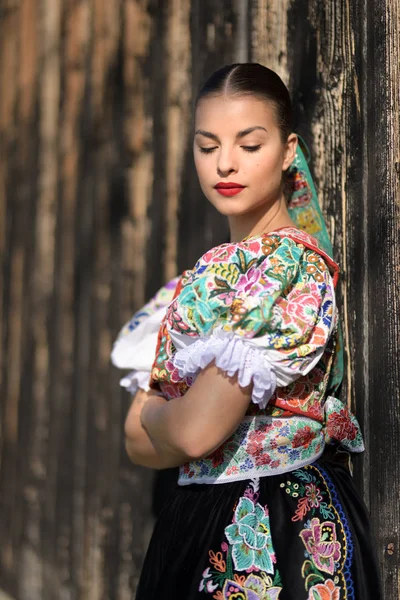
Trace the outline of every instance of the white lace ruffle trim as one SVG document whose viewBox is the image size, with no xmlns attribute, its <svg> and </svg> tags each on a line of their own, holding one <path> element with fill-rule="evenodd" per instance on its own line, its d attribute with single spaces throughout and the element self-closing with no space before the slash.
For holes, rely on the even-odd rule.
<svg viewBox="0 0 400 600">
<path fill-rule="evenodd" d="M 126 389 L 130 394 L 135 394 L 139 388 L 145 391 L 149 391 L 150 387 L 149 386 L 150 373 L 146 371 L 136 371 L 136 370 L 129 373 L 123 377 L 120 381 L 120 386 Z"/>
<path fill-rule="evenodd" d="M 229 377 L 237 374 L 239 386 L 245 387 L 253 383 L 252 401 L 264 409 L 275 391 L 277 382 L 271 366 L 262 350 L 252 345 L 247 341 L 233 335 L 220 330 L 214 330 L 211 336 L 200 338 L 191 344 L 177 351 L 173 359 L 173 363 L 178 370 L 181 377 L 196 375 L 199 370 L 203 369 L 214 360 L 217 367 L 226 372 Z"/>
</svg>

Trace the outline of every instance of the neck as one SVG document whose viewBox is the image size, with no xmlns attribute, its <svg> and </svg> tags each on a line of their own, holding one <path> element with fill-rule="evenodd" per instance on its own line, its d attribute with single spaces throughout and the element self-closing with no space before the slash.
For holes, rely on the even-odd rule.
<svg viewBox="0 0 400 600">
<path fill-rule="evenodd" d="M 282 227 L 294 227 L 296 226 L 290 217 L 284 195 L 282 194 L 279 199 L 272 204 L 267 209 L 263 206 L 248 214 L 228 217 L 229 225 L 231 236 L 231 242 L 238 242 L 246 237 L 270 232 Z"/>
</svg>

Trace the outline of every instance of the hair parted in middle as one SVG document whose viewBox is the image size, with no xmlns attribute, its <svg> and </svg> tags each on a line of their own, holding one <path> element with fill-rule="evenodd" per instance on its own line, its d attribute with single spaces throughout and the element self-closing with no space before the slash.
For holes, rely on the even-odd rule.
<svg viewBox="0 0 400 600">
<path fill-rule="evenodd" d="M 258 63 L 234 63 L 220 68 L 210 75 L 201 88 L 196 99 L 196 106 L 204 98 L 221 94 L 236 96 L 241 96 L 245 95 L 254 96 L 273 105 L 276 111 L 277 122 L 281 133 L 282 141 L 286 142 L 287 138 L 292 131 L 292 105 L 289 92 L 282 80 L 274 71 Z"/>
</svg>

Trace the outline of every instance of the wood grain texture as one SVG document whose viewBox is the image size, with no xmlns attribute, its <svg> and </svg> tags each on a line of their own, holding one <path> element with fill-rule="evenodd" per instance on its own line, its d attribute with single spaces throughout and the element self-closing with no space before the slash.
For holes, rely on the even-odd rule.
<svg viewBox="0 0 400 600">
<path fill-rule="evenodd" d="M 192 264 L 210 246 L 228 240 L 226 222 L 205 199 L 199 187 L 192 157 L 193 104 L 200 85 L 213 70 L 230 62 L 258 61 L 276 70 L 290 87 L 294 103 L 294 127 L 309 143 L 318 192 L 342 270 L 339 300 L 344 322 L 347 378 L 341 394 L 356 410 L 366 434 L 366 453 L 356 461 L 356 480 L 370 509 L 387 599 L 400 597 L 399 553 L 400 439 L 399 293 L 400 285 L 400 58 L 399 54 L 400 0 L 236 0 L 230 3 L 221 0 L 5 0 L 0 3 L 0 393 L 0 585 L 18 600 L 130 600 L 134 594 L 153 523 L 152 507 L 160 505 L 167 488 L 157 477 L 157 498 L 153 499 L 153 473 L 130 464 L 123 446 L 123 422 L 131 399 L 118 388 L 119 373 L 109 365 L 110 348 L 120 327 L 164 281 Z"/>
<path fill-rule="evenodd" d="M 397 45 L 399 21 L 399 2 L 352 2 L 344 1 L 334 3 L 306 2 L 293 4 L 288 16 L 288 39 L 292 41 L 293 50 L 287 53 L 297 129 L 311 145 L 317 187 L 342 271 L 340 301 L 343 319 L 347 359 L 346 378 L 341 394 L 355 410 L 362 424 L 366 440 L 366 453 L 355 461 L 356 479 L 371 513 L 383 578 L 385 598 L 399 598 L 399 470 L 396 465 L 400 435 L 399 420 L 399 315 L 398 294 L 393 297 L 399 283 L 399 177 L 396 168 L 400 147 L 398 117 L 399 112 L 398 51 Z"/>
<path fill-rule="evenodd" d="M 190 9 L 191 3 L 186 0 L 172 0 L 169 4 L 166 19 L 166 62 L 165 66 L 166 78 L 165 118 L 166 128 L 166 174 L 165 247 L 163 269 L 166 282 L 177 274 L 178 210 L 183 168 L 190 117 L 191 86 L 189 77 L 191 48 L 190 43 Z"/>
<path fill-rule="evenodd" d="M 287 65 L 288 51 L 293 48 L 287 35 L 287 27 L 288 11 L 291 4 L 289 0 L 259 0 L 252 3 L 251 24 L 252 22 L 251 47 L 251 51 L 252 61 L 261 63 L 277 72 L 287 86 L 290 78 Z"/>
<path fill-rule="evenodd" d="M 399 597 L 400 591 L 399 551 L 400 547 L 400 472 L 398 458 L 400 450 L 400 375 L 399 352 L 400 335 L 399 320 L 400 302 L 399 298 L 400 280 L 400 185 L 399 168 L 400 142 L 399 127 L 400 85 L 399 37 L 400 33 L 400 2 L 376 2 L 368 15 L 369 37 L 367 51 L 368 73 L 367 86 L 368 176 L 368 238 L 367 257 L 369 269 L 368 286 L 368 315 L 369 331 L 368 362 L 369 368 L 368 379 L 369 391 L 368 440 L 370 451 L 370 468 L 367 475 L 370 479 L 369 502 L 378 542 L 378 550 L 384 576 L 384 592 L 386 598 Z"/>
<path fill-rule="evenodd" d="M 191 78 L 192 96 L 194 101 L 201 86 L 212 72 L 225 64 L 235 62 L 239 46 L 239 36 L 243 37 L 243 25 L 234 3 L 228 3 L 221 0 L 192 0 L 190 27 L 191 43 Z M 185 158 L 183 167 L 179 201 L 179 219 L 178 238 L 179 242 L 178 271 L 192 267 L 199 256 L 208 248 L 228 240 L 228 229 L 225 221 L 206 200 L 200 189 L 194 167 L 192 152 L 193 113 L 185 142 Z"/>
</svg>

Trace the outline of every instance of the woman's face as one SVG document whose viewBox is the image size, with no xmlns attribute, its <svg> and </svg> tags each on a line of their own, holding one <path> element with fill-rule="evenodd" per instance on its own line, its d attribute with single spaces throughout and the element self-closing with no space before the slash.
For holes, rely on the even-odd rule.
<svg viewBox="0 0 400 600">
<path fill-rule="evenodd" d="M 201 187 L 206 197 L 219 212 L 227 216 L 238 216 L 257 211 L 264 205 L 266 207 L 282 196 L 282 172 L 289 167 L 295 156 L 297 137 L 294 133 L 290 135 L 286 144 L 282 142 L 281 134 L 278 126 L 274 107 L 266 102 L 253 97 L 220 95 L 207 97 L 200 101 L 196 111 L 194 145 L 194 159 Z M 228 185 L 237 184 L 236 188 Z"/>
</svg>

